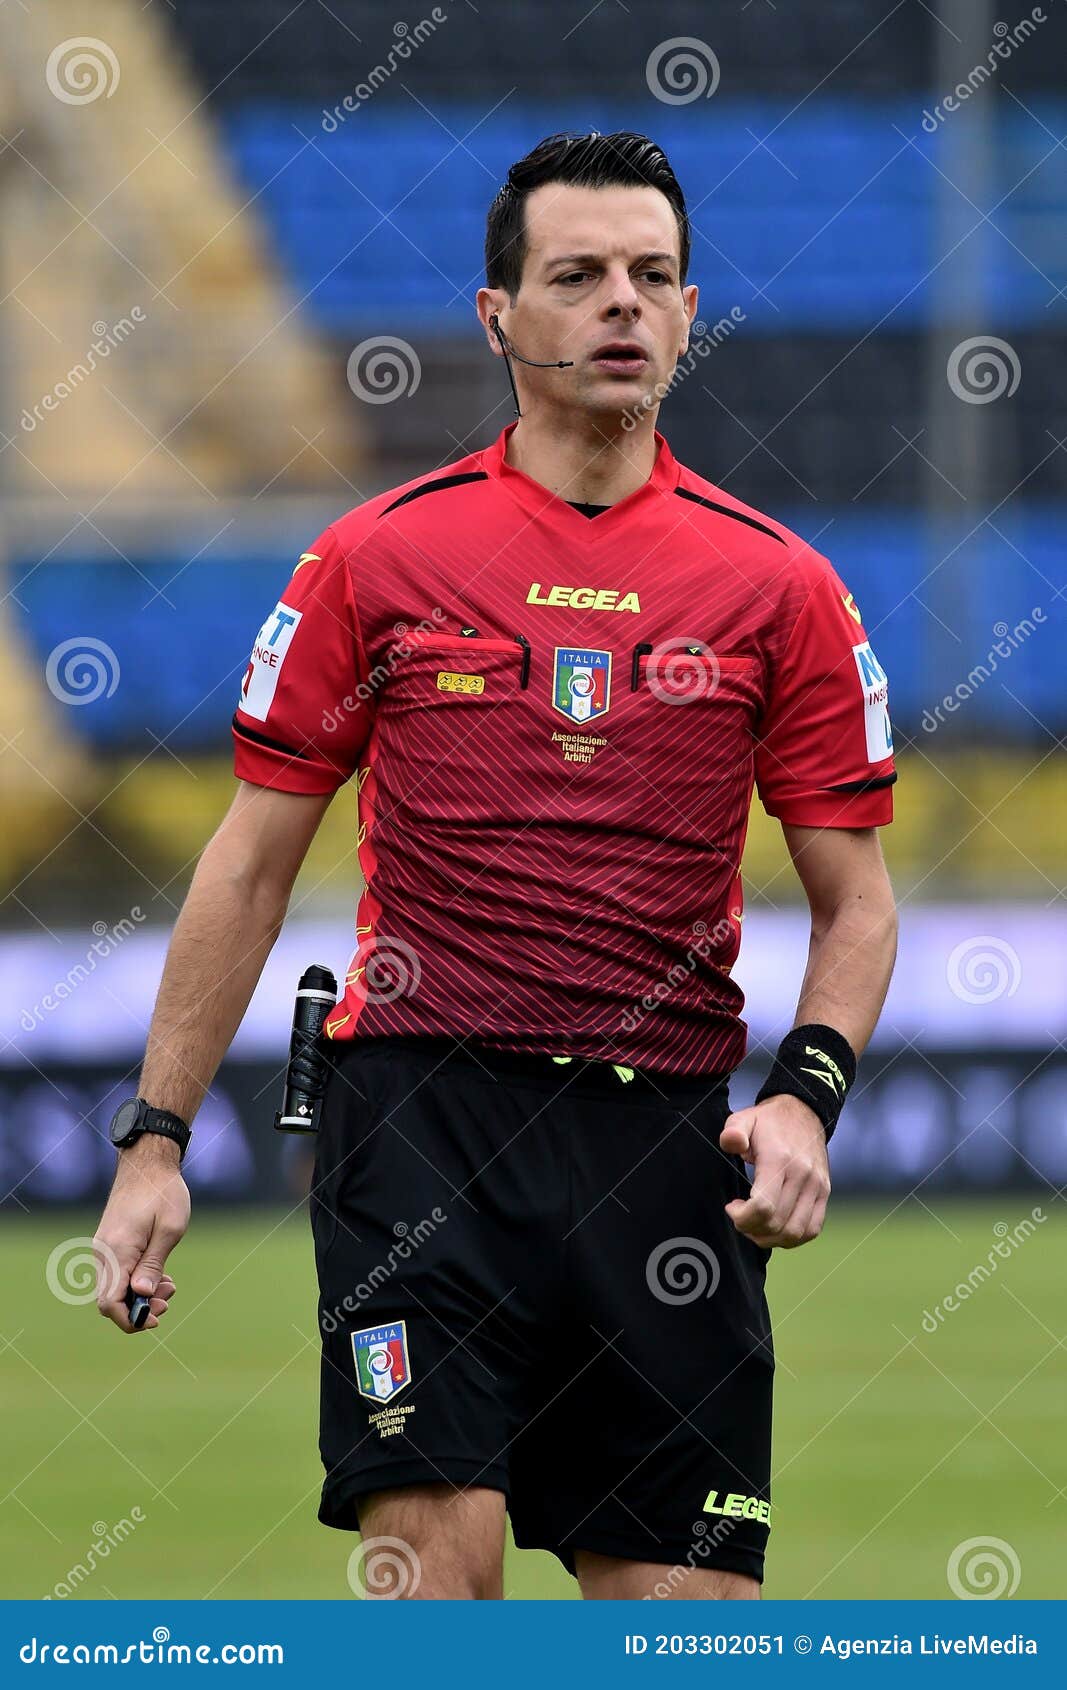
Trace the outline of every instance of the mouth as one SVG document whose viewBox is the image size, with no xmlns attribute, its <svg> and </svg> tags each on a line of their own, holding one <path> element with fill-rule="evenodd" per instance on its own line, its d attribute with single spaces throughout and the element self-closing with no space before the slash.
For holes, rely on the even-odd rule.
<svg viewBox="0 0 1067 1690">
<path fill-rule="evenodd" d="M 647 355 L 642 348 L 633 342 L 618 341 L 606 343 L 593 353 L 591 361 L 595 367 L 607 373 L 628 376 L 640 375 L 647 369 L 649 360 Z"/>
</svg>

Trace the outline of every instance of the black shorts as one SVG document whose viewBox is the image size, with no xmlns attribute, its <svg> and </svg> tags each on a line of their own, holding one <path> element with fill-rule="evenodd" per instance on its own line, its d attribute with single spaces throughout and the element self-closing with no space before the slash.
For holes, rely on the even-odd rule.
<svg viewBox="0 0 1067 1690">
<path fill-rule="evenodd" d="M 379 1038 L 337 1047 L 324 1103 L 311 1210 L 319 1280 L 322 1351 L 320 1452 L 327 1473 L 318 1518 L 330 1526 L 358 1530 L 358 1498 L 381 1488 L 430 1482 L 503 1491 L 517 1545 L 554 1551 L 573 1572 L 575 1548 L 668 1565 L 726 1568 L 761 1580 L 768 1529 L 773 1358 L 764 1283 L 768 1253 L 735 1232 L 723 1206 L 749 1189 L 743 1163 L 717 1148 L 728 1105 L 726 1078 L 619 1073 L 606 1064 L 460 1049 L 449 1039 Z"/>
</svg>

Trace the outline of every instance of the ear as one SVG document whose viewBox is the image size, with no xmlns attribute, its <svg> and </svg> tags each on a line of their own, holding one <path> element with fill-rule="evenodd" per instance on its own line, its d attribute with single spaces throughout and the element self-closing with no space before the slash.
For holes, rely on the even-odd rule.
<svg viewBox="0 0 1067 1690">
<path fill-rule="evenodd" d="M 484 327 L 491 350 L 497 355 L 502 355 L 502 348 L 496 332 L 499 315 L 505 308 L 508 302 L 506 290 L 499 288 L 480 288 L 476 297 L 476 306 L 479 319 Z"/>
<path fill-rule="evenodd" d="M 696 316 L 698 301 L 698 288 L 694 283 L 682 289 L 683 306 L 685 314 L 681 344 L 679 348 L 679 357 L 688 351 L 689 344 L 689 328 Z"/>
</svg>

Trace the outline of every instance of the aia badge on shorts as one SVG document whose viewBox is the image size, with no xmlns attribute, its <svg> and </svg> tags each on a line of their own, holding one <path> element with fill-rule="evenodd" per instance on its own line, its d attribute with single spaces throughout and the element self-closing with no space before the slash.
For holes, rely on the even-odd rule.
<svg viewBox="0 0 1067 1690">
<path fill-rule="evenodd" d="M 389 1401 L 412 1381 L 405 1320 L 354 1332 L 352 1342 L 359 1393 L 370 1401 L 380 1405 Z"/>
<path fill-rule="evenodd" d="M 611 653 L 606 651 L 556 647 L 552 701 L 554 707 L 576 723 L 585 724 L 607 713 L 610 701 Z"/>
</svg>

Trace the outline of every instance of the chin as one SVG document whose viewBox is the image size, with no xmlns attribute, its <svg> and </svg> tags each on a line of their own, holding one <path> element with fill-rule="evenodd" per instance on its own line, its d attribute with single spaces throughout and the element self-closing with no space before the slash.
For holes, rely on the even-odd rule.
<svg viewBox="0 0 1067 1690">
<path fill-rule="evenodd" d="M 605 415 L 632 414 L 638 421 L 654 413 L 659 402 L 645 375 L 640 378 L 602 378 L 578 395 L 583 408 Z"/>
</svg>

